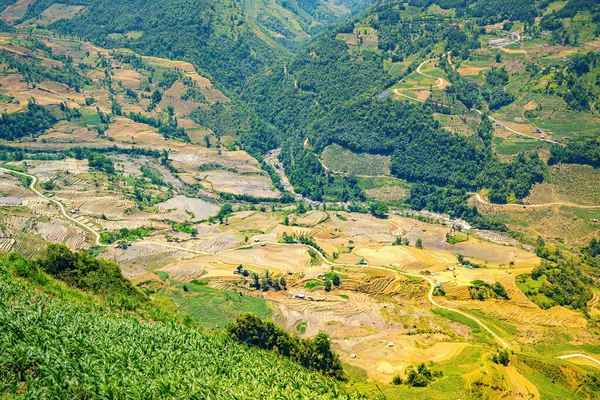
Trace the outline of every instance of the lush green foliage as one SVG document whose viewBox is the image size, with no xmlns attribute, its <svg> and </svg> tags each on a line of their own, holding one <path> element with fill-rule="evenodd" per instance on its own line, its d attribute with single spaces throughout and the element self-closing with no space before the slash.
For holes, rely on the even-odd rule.
<svg viewBox="0 0 600 400">
<path fill-rule="evenodd" d="M 307 368 L 319 371 L 325 375 L 344 380 L 344 373 L 338 356 L 331 350 L 328 336 L 321 332 L 313 339 L 301 339 L 278 327 L 269 321 L 264 321 L 252 314 L 246 314 L 237 318 L 237 320 L 228 326 L 227 330 L 231 336 L 240 342 L 263 349 L 273 350 L 282 355 L 290 358 Z"/>
<path fill-rule="evenodd" d="M 581 164 L 590 165 L 596 168 L 600 166 L 600 140 L 597 138 L 593 138 L 587 139 L 570 140 L 565 147 L 556 145 L 551 148 L 551 155 L 548 161 L 549 166 L 559 163 L 576 164 Z"/>
<path fill-rule="evenodd" d="M 147 298 L 138 290 L 121 274 L 119 266 L 107 260 L 96 258 L 84 252 L 73 252 L 63 245 L 57 244 L 50 244 L 44 257 L 37 260 L 37 265 L 48 274 L 76 288 L 90 292 L 115 302 L 122 302 L 124 306 L 133 307 L 146 302 Z M 30 261 L 30 268 L 37 268 Z"/>
<path fill-rule="evenodd" d="M 101 235 L 102 242 L 110 244 L 122 240 L 126 240 L 130 241 L 145 237 L 150 235 L 151 227 L 150 229 L 143 227 L 138 227 L 133 229 L 123 228 L 116 232 L 102 232 Z"/>
<path fill-rule="evenodd" d="M 123 397 L 139 399 L 166 398 L 230 399 L 236 398 L 291 399 L 303 398 L 320 399 L 351 398 L 340 385 L 331 379 L 305 369 L 289 360 L 259 349 L 242 346 L 231 339 L 173 323 L 145 321 L 139 314 L 109 311 L 105 306 L 93 306 L 78 302 L 70 302 L 40 293 L 7 272 L 7 260 L 0 262 L 0 377 L 0 395 L 12 398 L 106 398 Z"/>
<path fill-rule="evenodd" d="M 499 298 L 507 300 L 510 299 L 504 287 L 500 282 L 496 282 L 492 285 L 479 280 L 477 280 L 470 283 L 472 284 L 468 287 L 470 295 L 472 299 L 483 300 L 490 298 Z"/>
<path fill-rule="evenodd" d="M 599 275 L 600 263 L 596 251 L 598 247 L 597 239 L 590 240 L 590 245 L 583 248 L 582 257 L 572 256 L 567 255 L 547 245 L 541 237 L 537 239 L 536 254 L 544 259 L 538 267 L 534 268 L 530 275 L 521 275 L 517 276 L 517 282 L 526 295 L 544 309 L 556 305 L 568 306 L 574 309 L 587 310 L 587 302 L 593 298 L 592 288 Z"/>
<path fill-rule="evenodd" d="M 508 351 L 504 349 L 498 351 L 498 353 L 494 354 L 492 357 L 493 362 L 507 366 L 510 362 L 510 356 Z"/>
<path fill-rule="evenodd" d="M 95 153 L 89 153 L 87 156 L 89 166 L 98 170 L 104 172 L 108 174 L 113 174 L 115 171 L 113 160 L 101 154 Z"/>
<path fill-rule="evenodd" d="M 47 108 L 36 104 L 32 99 L 28 104 L 27 111 L 24 112 L 8 114 L 4 113 L 0 118 L 0 138 L 6 140 L 13 140 L 28 136 L 36 136 L 42 133 L 46 130 L 54 125 L 57 121 L 56 116 Z"/>
</svg>

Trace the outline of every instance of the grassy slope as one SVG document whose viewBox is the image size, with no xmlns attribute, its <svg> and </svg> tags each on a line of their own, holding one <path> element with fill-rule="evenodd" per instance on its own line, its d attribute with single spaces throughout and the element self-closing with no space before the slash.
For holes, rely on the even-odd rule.
<svg viewBox="0 0 600 400">
<path fill-rule="evenodd" d="M 271 310 L 267 304 L 266 300 L 251 296 L 247 296 L 232 290 L 221 290 L 212 288 L 205 285 L 199 285 L 191 282 L 185 284 L 177 282 L 161 293 L 175 303 L 181 311 L 196 319 L 201 326 L 208 328 L 222 328 L 234 320 L 239 315 L 246 312 L 250 312 L 264 318 L 270 317 Z M 187 293 L 184 289 L 184 285 L 188 289 Z"/>
<path fill-rule="evenodd" d="M 8 272 L 8 266 L 5 258 L 0 264 L 0 376 L 0 395 L 19 398 L 40 398 L 43 392 L 50 398 L 77 398 L 123 396 L 130 398 L 203 398 L 223 399 L 240 398 L 302 398 L 321 399 L 346 398 L 345 390 L 337 383 L 314 372 L 308 371 L 288 360 L 278 357 L 271 353 L 245 347 L 223 336 L 211 334 L 172 322 L 152 322 L 135 313 L 126 313 L 108 309 L 105 304 L 95 302 L 88 296 L 48 278 L 44 286 L 59 294 L 55 297 L 42 293 L 31 284 Z"/>
</svg>

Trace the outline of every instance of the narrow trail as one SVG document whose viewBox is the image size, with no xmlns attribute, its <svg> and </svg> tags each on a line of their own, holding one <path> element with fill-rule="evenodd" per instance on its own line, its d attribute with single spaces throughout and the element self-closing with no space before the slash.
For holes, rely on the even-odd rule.
<svg viewBox="0 0 600 400">
<path fill-rule="evenodd" d="M 95 240 L 94 244 L 97 246 L 105 246 L 100 241 L 100 234 L 93 229 L 77 220 L 71 217 L 66 211 L 62 203 L 54 199 L 48 197 L 44 195 L 35 188 L 35 186 L 38 182 L 38 178 L 36 176 L 0 167 L 0 170 L 9 173 L 13 173 L 24 176 L 29 177 L 32 181 L 30 185 L 29 184 L 29 189 L 33 191 L 37 196 L 41 198 L 57 205 L 63 217 L 92 234 Z"/>
<path fill-rule="evenodd" d="M 558 356 L 557 358 L 565 360 L 572 358 L 576 358 L 578 357 L 586 359 L 598 364 L 600 367 L 600 360 L 594 358 L 585 354 L 579 353 L 575 353 L 573 354 Z"/>
<path fill-rule="evenodd" d="M 540 139 L 536 136 L 520 132 L 508 127 L 502 122 L 488 115 L 488 118 L 510 132 L 533 139 L 542 141 L 548 143 L 557 144 L 563 146 L 565 145 L 554 140 L 544 139 Z M 402 93 L 402 91 L 413 90 L 428 89 L 428 87 L 423 87 L 419 86 L 414 88 L 398 88 L 393 90 L 393 93 L 399 96 L 415 101 L 423 103 L 426 101 Z M 425 64 L 431 61 L 437 60 L 439 58 L 432 58 L 425 61 L 419 65 L 415 71 L 419 74 L 431 78 L 435 79 L 439 82 L 435 85 L 432 85 L 431 88 L 436 88 L 441 86 L 445 83 L 443 79 L 421 72 L 421 67 Z M 439 105 L 451 109 L 456 109 L 458 108 L 444 104 L 435 102 Z M 481 115 L 485 115 L 482 111 L 478 109 L 471 109 Z"/>
<path fill-rule="evenodd" d="M 475 197 L 479 203 L 496 207 L 521 208 L 538 208 L 556 206 L 565 206 L 586 209 L 595 209 L 600 208 L 600 205 L 582 205 L 573 203 L 565 202 L 557 202 L 534 204 L 516 204 L 512 203 L 504 204 L 499 204 L 491 203 L 483 199 L 478 193 L 474 193 Z"/>
<path fill-rule="evenodd" d="M 424 89 L 425 90 L 430 88 L 437 88 L 442 86 L 445 82 L 443 78 L 439 78 L 425 73 L 421 72 L 421 67 L 425 64 L 438 59 L 439 58 L 433 58 L 424 61 L 417 67 L 415 71 L 419 74 L 436 80 L 438 82 L 434 85 L 430 86 L 420 86 L 412 88 L 397 88 L 393 90 L 394 94 L 413 100 L 420 102 L 424 102 L 425 101 L 404 94 L 403 91 Z"/>
</svg>

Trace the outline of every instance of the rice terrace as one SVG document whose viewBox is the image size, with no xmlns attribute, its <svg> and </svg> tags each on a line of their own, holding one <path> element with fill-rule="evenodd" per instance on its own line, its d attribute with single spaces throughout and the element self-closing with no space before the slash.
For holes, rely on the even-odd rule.
<svg viewBox="0 0 600 400">
<path fill-rule="evenodd" d="M 600 399 L 600 4 L 590 0 L 459 0 L 289 0 L 152 0 L 5 0 L 0 7 L 0 399 L 57 398 L 222 399 Z"/>
</svg>

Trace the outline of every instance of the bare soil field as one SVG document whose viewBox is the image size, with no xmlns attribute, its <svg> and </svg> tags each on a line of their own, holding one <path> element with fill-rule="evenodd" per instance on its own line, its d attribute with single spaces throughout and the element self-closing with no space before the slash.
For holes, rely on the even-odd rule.
<svg viewBox="0 0 600 400">
<path fill-rule="evenodd" d="M 293 219 L 293 222 L 301 226 L 312 227 L 326 220 L 329 216 L 324 211 L 314 210 L 298 216 Z"/>
<path fill-rule="evenodd" d="M 0 15 L 0 19 L 5 20 L 3 21 L 10 22 L 15 21 L 21 19 L 25 14 L 29 5 L 33 4 L 37 0 L 19 0 L 14 4 L 10 5 L 4 9 Z"/>
<path fill-rule="evenodd" d="M 171 264 L 159 269 L 166 272 L 175 279 L 183 281 L 201 278 L 225 277 L 232 278 L 238 277 L 233 272 L 239 264 L 243 265 L 246 269 L 263 273 L 268 270 L 280 276 L 287 275 L 288 271 L 300 272 L 309 268 L 310 257 L 306 249 L 302 246 L 279 246 L 270 244 L 265 246 L 255 246 L 248 249 L 232 250 L 211 255 L 203 255 Z"/>
<path fill-rule="evenodd" d="M 393 185 L 388 185 L 377 188 L 369 189 L 365 190 L 367 197 L 373 199 L 383 201 L 398 200 L 407 197 L 408 193 L 408 189 Z"/>
<path fill-rule="evenodd" d="M 55 176 L 59 172 L 65 172 L 69 174 L 75 175 L 88 172 L 89 170 L 87 160 L 64 159 L 66 160 L 52 161 L 40 161 L 32 163 L 35 166 L 27 171 L 36 176 L 43 182 Z"/>
<path fill-rule="evenodd" d="M 228 168 L 232 168 L 239 172 L 261 172 L 259 163 L 253 158 L 243 151 L 223 151 L 220 156 L 217 151 L 203 147 L 187 144 L 171 143 L 171 150 L 170 157 L 176 166 L 180 166 L 187 170 L 193 170 L 204 164 L 218 164 Z"/>
<path fill-rule="evenodd" d="M 538 204 L 560 202 L 594 206 L 600 204 L 600 172 L 591 166 L 564 164 L 560 164 L 551 167 L 551 181 L 536 185 L 533 188 L 530 195 L 523 201 L 528 204 Z"/>
<path fill-rule="evenodd" d="M 47 9 L 43 11 L 38 19 L 32 19 L 28 20 L 17 26 L 18 28 L 33 26 L 37 25 L 40 26 L 46 26 L 55 22 L 62 19 L 71 19 L 81 12 L 86 8 L 82 6 L 74 6 L 62 4 L 51 4 Z"/>
<path fill-rule="evenodd" d="M 326 168 L 330 169 L 335 172 L 346 173 L 358 175 L 367 175 L 371 176 L 382 175 L 389 175 L 389 164 L 392 157 L 367 154 L 357 154 L 345 149 L 340 146 L 334 144 L 327 147 L 323 152 L 321 156 L 322 162 Z"/>
<path fill-rule="evenodd" d="M 200 172 L 200 176 L 203 182 L 206 182 L 214 190 L 218 192 L 237 194 L 245 194 L 261 198 L 275 198 L 280 196 L 280 192 L 272 186 L 272 182 L 268 176 L 255 174 L 238 174 L 227 171 L 219 170 Z"/>
<path fill-rule="evenodd" d="M 147 77 L 134 70 L 130 69 L 121 69 L 114 69 L 114 73 L 113 77 L 114 81 L 120 82 L 124 87 L 134 89 L 138 89 L 142 83 L 148 81 Z"/>
<path fill-rule="evenodd" d="M 218 212 L 220 207 L 214 204 L 198 199 L 185 197 L 185 196 L 180 195 L 170 199 L 165 202 L 158 204 L 159 211 L 163 213 L 168 213 L 171 219 L 187 219 L 204 220 L 214 215 Z M 189 213 L 193 214 L 193 216 L 188 214 Z"/>
</svg>

